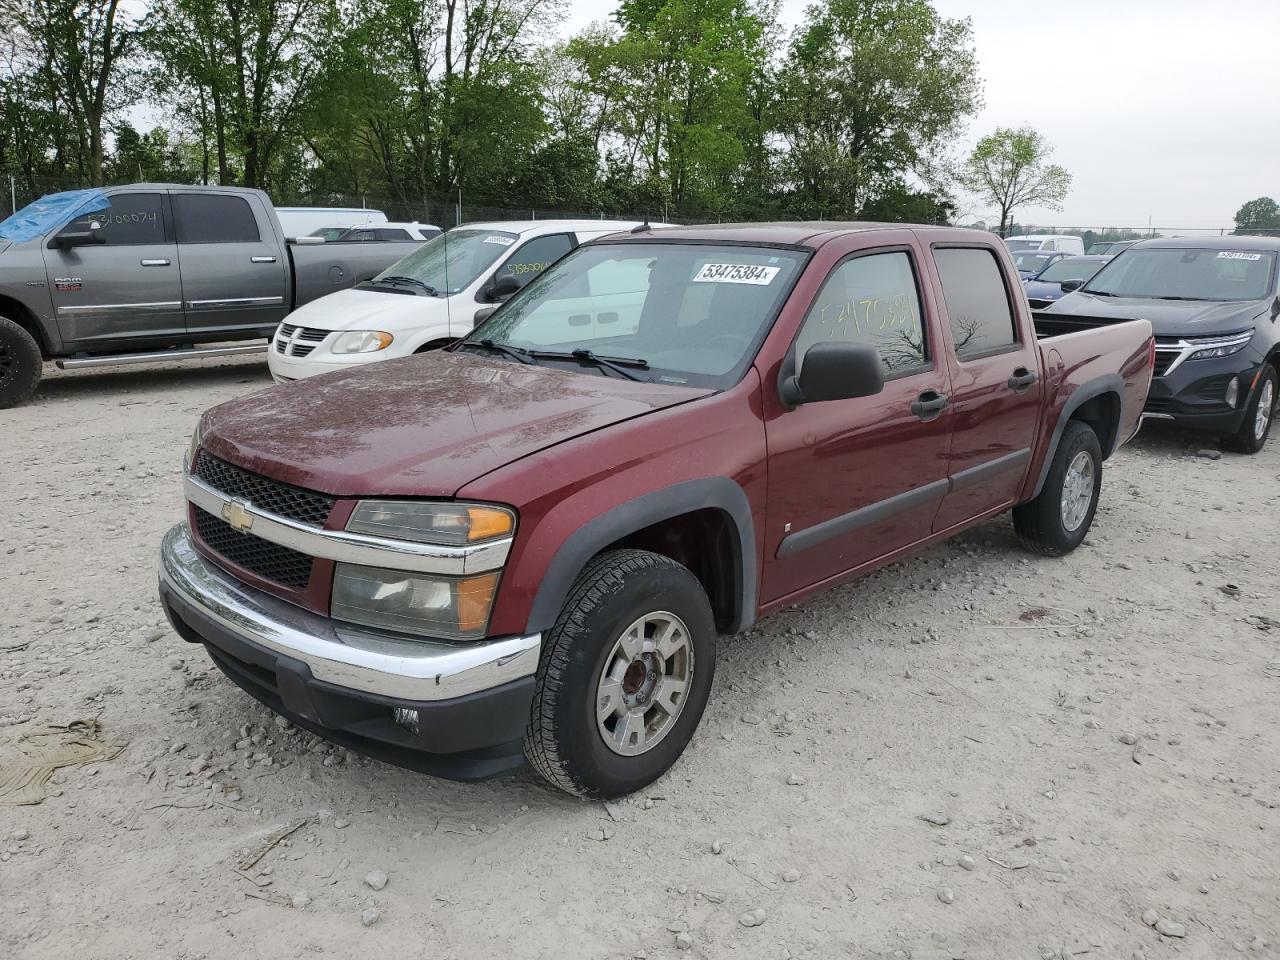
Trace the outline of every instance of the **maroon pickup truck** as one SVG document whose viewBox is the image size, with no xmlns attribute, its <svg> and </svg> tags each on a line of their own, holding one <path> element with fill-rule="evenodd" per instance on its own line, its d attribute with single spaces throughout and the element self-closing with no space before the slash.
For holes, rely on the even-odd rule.
<svg viewBox="0 0 1280 960">
<path fill-rule="evenodd" d="M 369 755 L 454 779 L 480 779 L 530 764 L 553 784 L 584 797 L 622 796 L 655 780 L 682 754 L 710 697 L 718 636 L 744 631 L 763 615 L 1009 510 L 1023 542 L 1046 555 L 1067 554 L 1087 535 L 1098 502 L 1103 461 L 1135 433 L 1152 375 L 1154 343 L 1146 320 L 1038 340 L 1013 262 L 999 240 L 980 232 L 858 223 L 641 229 L 577 247 L 451 349 L 269 389 L 208 411 L 193 438 L 185 481 L 188 517 L 163 539 L 159 590 L 173 626 L 249 693 L 302 727 Z"/>
</svg>

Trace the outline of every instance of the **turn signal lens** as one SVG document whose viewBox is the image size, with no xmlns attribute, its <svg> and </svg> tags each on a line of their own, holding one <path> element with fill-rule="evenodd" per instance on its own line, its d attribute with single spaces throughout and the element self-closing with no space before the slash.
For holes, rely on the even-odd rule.
<svg viewBox="0 0 1280 960">
<path fill-rule="evenodd" d="M 483 632 L 488 620 L 498 582 L 498 573 L 494 572 L 460 581 L 457 586 L 457 625 L 459 633 L 463 635 L 473 635 Z"/>
<path fill-rule="evenodd" d="M 467 538 L 470 542 L 480 541 L 509 535 L 513 531 L 514 519 L 510 512 L 502 509 L 484 506 L 473 506 L 466 509 L 469 522 Z"/>
</svg>

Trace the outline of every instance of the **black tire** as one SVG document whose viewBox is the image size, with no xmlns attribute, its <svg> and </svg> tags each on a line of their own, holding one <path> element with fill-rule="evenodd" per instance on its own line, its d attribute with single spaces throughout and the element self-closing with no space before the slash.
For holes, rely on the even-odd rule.
<svg viewBox="0 0 1280 960">
<path fill-rule="evenodd" d="M 532 768 L 555 787 L 585 798 L 615 798 L 637 791 L 663 775 L 681 755 L 697 727 L 710 694 L 715 664 L 715 623 L 710 604 L 699 582 L 687 568 L 659 554 L 628 549 L 607 552 L 594 558 L 578 576 L 553 628 L 544 637 L 530 720 L 524 740 L 524 753 Z M 683 662 L 689 664 L 688 685 L 675 716 L 651 748 L 637 755 L 623 756 L 607 745 L 597 715 L 599 685 L 608 664 L 614 663 L 615 645 L 637 619 L 660 612 L 674 614 L 687 628 L 692 656 Z M 644 720 L 646 730 L 666 712 L 650 701 L 654 721 Z M 664 661 L 663 672 L 672 666 Z"/>
<path fill-rule="evenodd" d="M 1222 439 L 1222 446 L 1235 452 L 1253 454 L 1260 452 L 1265 445 L 1274 421 L 1277 407 L 1280 402 L 1280 389 L 1275 368 L 1264 366 L 1245 411 L 1245 417 L 1236 433 Z M 1260 422 L 1259 414 L 1264 398 L 1270 396 L 1269 410 L 1264 411 Z"/>
<path fill-rule="evenodd" d="M 16 323 L 0 316 L 0 410 L 21 405 L 34 393 L 41 377 L 43 363 L 39 345 L 31 335 Z"/>
<path fill-rule="evenodd" d="M 1030 550 L 1049 556 L 1061 556 L 1071 552 L 1083 541 L 1091 526 L 1098 505 L 1102 474 L 1102 453 L 1097 435 L 1087 424 L 1072 420 L 1066 425 L 1041 492 L 1035 499 L 1013 508 L 1013 524 L 1022 544 Z M 1081 519 L 1070 530 L 1064 521 L 1063 501 L 1068 469 L 1082 453 L 1091 459 L 1091 499 Z"/>
</svg>

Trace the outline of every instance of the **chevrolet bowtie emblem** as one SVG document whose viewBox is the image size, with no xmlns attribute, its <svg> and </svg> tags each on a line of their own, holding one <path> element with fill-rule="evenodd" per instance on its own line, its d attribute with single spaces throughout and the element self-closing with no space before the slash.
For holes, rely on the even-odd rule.
<svg viewBox="0 0 1280 960">
<path fill-rule="evenodd" d="M 248 532 L 253 526 L 253 517 L 248 508 L 248 502 L 241 500 L 233 500 L 224 504 L 221 511 L 222 517 L 232 528 L 241 533 Z"/>
</svg>

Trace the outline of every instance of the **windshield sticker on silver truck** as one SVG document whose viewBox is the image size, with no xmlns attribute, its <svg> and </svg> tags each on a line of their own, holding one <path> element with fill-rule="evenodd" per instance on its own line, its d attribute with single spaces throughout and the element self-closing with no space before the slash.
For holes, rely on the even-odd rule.
<svg viewBox="0 0 1280 960">
<path fill-rule="evenodd" d="M 1262 259 L 1262 254 L 1258 253 L 1250 253 L 1235 251 L 1227 251 L 1216 254 L 1218 259 L 1257 261 Z"/>
<path fill-rule="evenodd" d="M 779 272 L 781 268 L 746 264 L 707 263 L 693 278 L 693 282 L 731 283 L 755 285 L 770 285 Z"/>
<path fill-rule="evenodd" d="M 488 236 L 483 241 L 483 243 L 494 244 L 504 246 L 511 246 L 516 241 L 512 238 L 497 236 Z"/>
</svg>

